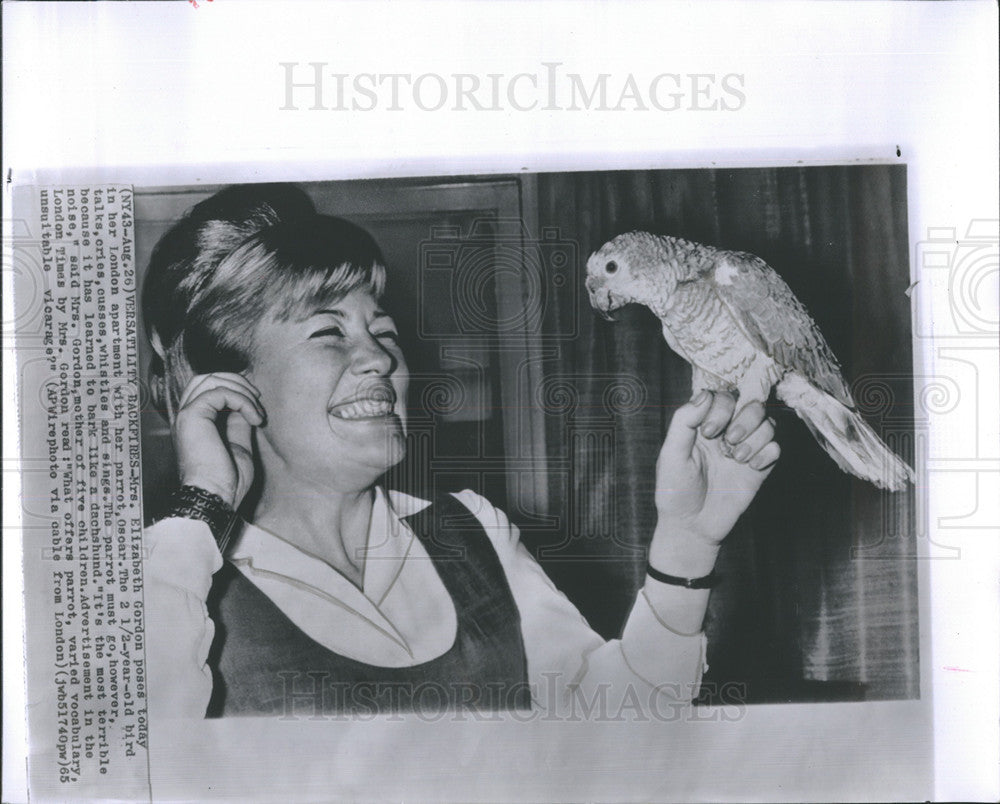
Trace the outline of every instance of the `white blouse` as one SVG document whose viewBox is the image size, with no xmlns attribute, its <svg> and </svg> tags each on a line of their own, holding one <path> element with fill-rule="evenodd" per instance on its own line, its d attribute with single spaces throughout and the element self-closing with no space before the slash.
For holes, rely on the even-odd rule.
<svg viewBox="0 0 1000 804">
<path fill-rule="evenodd" d="M 425 548 L 403 519 L 424 509 L 430 502 L 406 494 L 378 489 L 371 517 L 361 590 L 324 562 L 258 526 L 248 525 L 228 559 L 314 641 L 337 653 L 376 666 L 403 667 L 425 662 L 448 651 L 458 629 L 455 608 Z M 662 695 L 675 702 L 695 698 L 705 666 L 705 635 L 682 635 L 672 631 L 654 609 L 658 582 L 650 580 L 638 595 L 620 640 L 604 641 L 554 585 L 520 541 L 518 528 L 481 496 L 468 490 L 453 495 L 480 521 L 499 557 L 519 612 L 533 706 L 549 711 L 592 703 L 599 684 L 609 685 L 614 694 L 645 704 Z M 223 561 L 206 523 L 170 517 L 146 529 L 145 589 L 147 656 L 151 686 L 149 706 L 161 715 L 203 717 L 211 693 L 212 675 L 206 663 L 214 631 L 205 603 L 214 573 Z"/>
</svg>

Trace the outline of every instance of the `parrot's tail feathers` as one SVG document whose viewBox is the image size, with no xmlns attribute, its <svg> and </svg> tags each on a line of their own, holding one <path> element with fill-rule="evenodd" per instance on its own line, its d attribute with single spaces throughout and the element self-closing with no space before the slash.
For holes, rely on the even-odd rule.
<svg viewBox="0 0 1000 804">
<path fill-rule="evenodd" d="M 914 483 L 915 476 L 912 468 L 891 451 L 857 412 L 847 407 L 830 395 L 814 386 L 798 374 L 790 373 L 776 386 L 777 394 L 807 425 L 817 441 L 844 471 L 873 483 L 878 487 L 894 491 L 905 490 L 907 483 Z"/>
</svg>

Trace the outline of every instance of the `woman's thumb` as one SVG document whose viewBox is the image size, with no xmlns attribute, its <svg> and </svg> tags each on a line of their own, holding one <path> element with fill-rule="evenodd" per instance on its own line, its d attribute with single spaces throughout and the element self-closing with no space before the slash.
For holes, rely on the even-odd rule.
<svg viewBox="0 0 1000 804">
<path fill-rule="evenodd" d="M 664 445 L 663 452 L 670 456 L 680 459 L 686 459 L 691 455 L 697 436 L 698 428 L 705 419 L 711 407 L 712 393 L 707 390 L 703 390 L 688 402 L 677 409 L 669 425 Z"/>
</svg>

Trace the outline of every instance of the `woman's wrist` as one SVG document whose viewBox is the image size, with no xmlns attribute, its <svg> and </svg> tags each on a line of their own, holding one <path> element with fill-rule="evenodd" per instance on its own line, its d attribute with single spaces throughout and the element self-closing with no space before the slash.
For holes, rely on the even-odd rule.
<svg viewBox="0 0 1000 804">
<path fill-rule="evenodd" d="M 684 580 L 697 581 L 712 577 L 719 546 L 677 526 L 670 527 L 664 523 L 657 526 L 649 551 L 649 565 L 660 573 L 675 577 L 682 582 L 657 580 L 654 576 L 647 575 L 644 594 L 662 623 L 677 634 L 692 635 L 701 631 L 714 579 L 689 585 Z"/>
<path fill-rule="evenodd" d="M 691 579 L 702 578 L 711 574 L 715 566 L 720 546 L 679 527 L 672 527 L 668 524 L 658 524 L 649 551 L 649 564 L 661 573 Z"/>
</svg>

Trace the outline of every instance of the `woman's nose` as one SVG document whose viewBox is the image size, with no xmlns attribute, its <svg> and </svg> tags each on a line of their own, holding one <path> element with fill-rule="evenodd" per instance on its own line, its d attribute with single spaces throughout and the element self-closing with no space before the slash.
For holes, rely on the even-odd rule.
<svg viewBox="0 0 1000 804">
<path fill-rule="evenodd" d="M 394 358 L 376 338 L 369 338 L 358 344 L 354 352 L 352 365 L 355 372 L 360 374 L 375 373 L 382 375 L 389 375 L 394 368 L 396 362 Z"/>
</svg>

